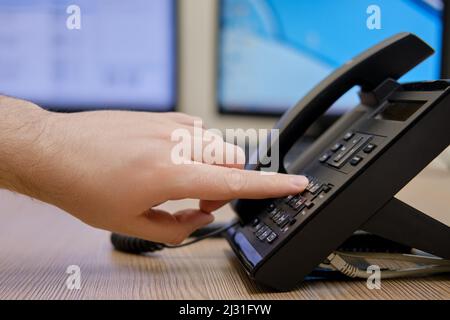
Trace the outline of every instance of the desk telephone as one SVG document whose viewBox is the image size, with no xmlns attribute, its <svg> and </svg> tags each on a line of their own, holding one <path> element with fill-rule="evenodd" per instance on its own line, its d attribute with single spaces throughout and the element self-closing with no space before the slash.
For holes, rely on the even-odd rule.
<svg viewBox="0 0 450 320">
<path fill-rule="evenodd" d="M 306 175 L 310 182 L 305 192 L 279 199 L 255 200 L 237 200 L 232 204 L 241 221 L 226 230 L 226 238 L 250 277 L 260 283 L 278 290 L 291 290 L 359 229 L 406 246 L 416 248 L 443 258 L 450 259 L 450 228 L 395 198 L 396 194 L 450 144 L 450 81 L 437 81 L 401 84 L 396 81 L 435 52 L 414 34 L 404 33 L 392 37 L 368 50 L 347 63 L 324 80 L 282 117 L 274 129 L 279 129 L 279 136 L 273 140 L 269 137 L 269 149 L 277 144 L 281 161 L 299 138 L 343 95 L 355 86 L 360 86 L 360 104 L 336 122 L 287 168 L 280 168 L 280 172 Z M 247 170 L 262 170 L 262 161 L 254 165 L 247 165 Z"/>
<path fill-rule="evenodd" d="M 314 122 L 328 110 L 334 102 L 354 86 L 361 86 L 360 105 L 340 119 L 319 138 L 287 168 L 281 168 L 280 172 L 306 175 L 309 179 L 309 185 L 304 193 L 280 199 L 260 200 L 237 200 L 233 206 L 242 223 L 227 230 L 227 239 L 248 274 L 258 282 L 279 290 L 290 290 L 299 283 L 357 230 L 362 230 L 433 254 L 443 258 L 450 258 L 450 228 L 395 198 L 396 194 L 450 144 L 450 82 L 444 81 L 399 84 L 397 80 L 418 64 L 434 53 L 433 49 L 415 35 L 408 33 L 401 33 L 372 48 L 350 61 L 327 78 L 284 115 L 275 127 L 279 132 L 279 138 L 268 145 L 278 143 L 281 159 Z M 251 170 L 261 170 L 262 164 L 247 166 Z"/>
</svg>

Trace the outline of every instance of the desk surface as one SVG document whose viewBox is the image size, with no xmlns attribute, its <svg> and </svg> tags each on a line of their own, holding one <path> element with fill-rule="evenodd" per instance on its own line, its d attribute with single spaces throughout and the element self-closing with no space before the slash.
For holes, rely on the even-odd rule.
<svg viewBox="0 0 450 320">
<path fill-rule="evenodd" d="M 364 281 L 305 282 L 295 291 L 285 293 L 270 293 L 249 280 L 224 240 L 208 240 L 197 245 L 177 250 L 169 250 L 150 256 L 134 256 L 113 251 L 109 241 L 109 234 L 86 226 L 55 208 L 5 191 L 0 191 L 0 213 L 2 220 L 0 227 L 0 299 L 450 299 L 450 275 L 429 278 L 383 281 L 381 290 L 369 290 Z M 417 178 L 399 197 L 450 225 L 449 200 L 450 174 L 431 171 Z M 68 290 L 65 284 L 67 277 L 66 270 L 69 265 L 78 265 L 81 270 L 81 290 Z M 225 208 L 217 215 L 224 220 L 231 215 L 230 208 Z M 165 206 L 174 209 L 186 203 L 172 203 Z"/>
</svg>

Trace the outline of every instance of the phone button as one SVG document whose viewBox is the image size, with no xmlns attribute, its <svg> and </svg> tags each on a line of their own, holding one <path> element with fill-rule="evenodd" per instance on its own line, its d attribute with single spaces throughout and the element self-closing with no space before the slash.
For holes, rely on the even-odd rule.
<svg viewBox="0 0 450 320">
<path fill-rule="evenodd" d="M 307 201 L 305 204 L 306 208 L 310 209 L 314 207 L 315 203 L 314 205 L 314 202 L 310 201 Z"/>
<path fill-rule="evenodd" d="M 268 243 L 272 243 L 277 239 L 278 235 L 274 232 L 272 232 L 267 238 Z"/>
<path fill-rule="evenodd" d="M 274 217 L 280 210 L 281 209 L 276 208 L 273 210 L 268 214 L 270 218 Z"/>
<path fill-rule="evenodd" d="M 271 219 L 275 222 L 281 217 L 283 213 L 280 211 Z"/>
<path fill-rule="evenodd" d="M 344 136 L 343 140 L 348 141 L 353 138 L 355 134 L 353 132 L 349 132 Z"/>
<path fill-rule="evenodd" d="M 289 217 L 291 217 L 287 214 L 283 214 L 282 216 L 278 218 L 275 222 L 278 226 L 282 227 L 282 225 L 283 225 L 287 222 L 289 222 Z"/>
<path fill-rule="evenodd" d="M 269 228 L 267 225 L 265 225 L 261 227 L 256 233 L 256 237 L 260 238 L 258 237 L 262 236 L 260 235 L 266 232 Z"/>
<path fill-rule="evenodd" d="M 351 165 L 353 166 L 357 166 L 363 159 L 363 158 L 359 156 L 355 156 L 350 162 Z"/>
<path fill-rule="evenodd" d="M 335 144 L 331 149 L 331 151 L 335 153 L 336 152 L 343 147 L 343 145 L 339 143 Z"/>
<path fill-rule="evenodd" d="M 293 209 L 299 211 L 297 210 L 302 210 L 300 209 L 304 206 L 304 202 L 307 200 L 303 198 L 299 200 L 292 206 Z"/>
<path fill-rule="evenodd" d="M 377 146 L 371 143 L 367 145 L 363 150 L 364 153 L 368 154 L 372 153 Z"/>
<path fill-rule="evenodd" d="M 328 154 L 324 154 L 320 159 L 319 157 L 319 162 L 322 163 L 324 163 L 328 161 L 331 157 L 331 155 L 327 153 Z"/>
<path fill-rule="evenodd" d="M 273 232 L 269 227 L 268 229 L 259 235 L 258 238 L 259 240 L 263 241 Z"/>
</svg>

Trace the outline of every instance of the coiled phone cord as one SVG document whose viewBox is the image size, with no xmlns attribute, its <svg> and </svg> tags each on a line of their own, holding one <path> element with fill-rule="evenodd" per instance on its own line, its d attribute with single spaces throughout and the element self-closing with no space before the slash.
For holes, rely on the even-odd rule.
<svg viewBox="0 0 450 320">
<path fill-rule="evenodd" d="M 111 236 L 111 241 L 115 249 L 122 252 L 136 254 L 150 253 L 163 250 L 164 249 L 175 249 L 185 247 L 209 238 L 220 237 L 224 232 L 240 223 L 234 220 L 232 222 L 224 226 L 212 225 L 201 229 L 195 232 L 190 236 L 193 240 L 177 245 L 170 245 L 159 243 L 149 241 L 132 237 L 114 233 Z"/>
</svg>

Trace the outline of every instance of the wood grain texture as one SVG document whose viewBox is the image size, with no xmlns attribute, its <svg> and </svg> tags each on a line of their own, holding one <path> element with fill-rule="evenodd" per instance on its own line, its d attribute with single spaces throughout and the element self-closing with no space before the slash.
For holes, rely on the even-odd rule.
<svg viewBox="0 0 450 320">
<path fill-rule="evenodd" d="M 2 221 L 0 228 L 0 299 L 228 299 L 450 299 L 450 275 L 427 278 L 383 281 L 381 290 L 368 290 L 364 281 L 305 282 L 296 290 L 286 293 L 273 293 L 255 284 L 248 278 L 224 240 L 208 240 L 197 245 L 177 250 L 167 250 L 154 255 L 136 256 L 115 252 L 109 242 L 109 233 L 88 227 L 54 207 L 4 191 L 0 191 L 0 214 Z M 434 208 L 434 216 L 450 224 L 449 210 L 450 175 L 430 172 L 418 178 L 416 185 L 401 193 L 400 198 L 413 204 L 416 199 L 422 210 Z M 67 290 L 65 283 L 67 277 L 66 270 L 69 265 L 77 265 L 81 267 L 82 285 L 81 290 Z M 169 203 L 164 207 L 173 209 L 196 204 L 188 201 L 180 203 Z M 218 219 L 229 219 L 232 211 L 226 207 L 218 215 Z"/>
</svg>

